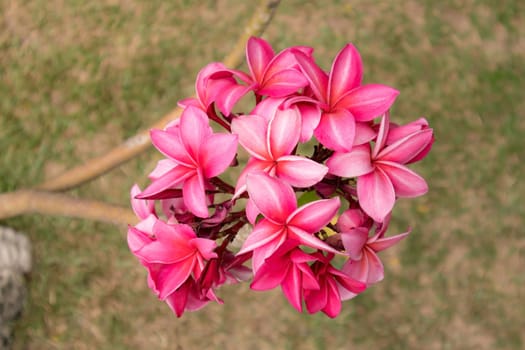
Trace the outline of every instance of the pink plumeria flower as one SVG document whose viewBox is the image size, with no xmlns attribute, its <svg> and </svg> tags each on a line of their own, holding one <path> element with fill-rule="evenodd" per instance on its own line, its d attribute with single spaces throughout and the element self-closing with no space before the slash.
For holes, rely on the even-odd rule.
<svg viewBox="0 0 525 350">
<path fill-rule="evenodd" d="M 266 259 L 264 263 L 255 275 L 250 289 L 261 291 L 272 289 L 280 285 L 283 293 L 293 307 L 302 313 L 302 306 L 304 290 L 320 289 L 320 287 L 308 263 L 317 259 L 311 255 L 306 253 L 299 248 L 297 241 L 288 240 L 270 257 Z"/>
<path fill-rule="evenodd" d="M 297 61 L 309 82 L 310 87 L 317 102 L 323 111 L 319 124 L 315 130 L 314 135 L 325 147 L 337 151 L 350 151 L 354 144 L 360 144 L 371 140 L 374 136 L 373 130 L 365 123 L 386 112 L 392 105 L 399 92 L 392 88 L 384 85 L 376 84 L 361 85 L 363 71 L 361 58 L 357 50 L 352 44 L 347 44 L 338 54 L 334 60 L 329 75 L 319 68 L 312 58 L 300 52 L 295 52 Z"/>
<path fill-rule="evenodd" d="M 182 113 L 178 127 L 169 128 L 165 130 L 151 130 L 151 136 L 152 142 L 159 151 L 169 158 L 173 167 L 156 179 L 140 194 L 137 198 L 153 198 L 164 191 L 181 186 L 185 206 L 195 215 L 203 218 L 209 215 L 207 206 L 205 189 L 208 184 L 207 180 L 220 174 L 230 165 L 237 151 L 237 136 L 224 133 L 214 133 L 208 123 L 208 116 L 201 110 L 189 105 Z"/>
<path fill-rule="evenodd" d="M 236 82 L 231 73 L 225 72 L 226 68 L 224 64 L 215 62 L 216 63 L 211 63 L 204 67 L 197 75 L 195 87 L 196 97 L 188 98 L 179 101 L 178 106 L 185 108 L 189 106 L 193 106 L 199 108 L 205 112 L 207 112 L 211 104 L 216 101 L 217 96 L 222 93 L 227 89 L 237 85 Z M 213 80 L 209 78 L 213 76 Z"/>
<path fill-rule="evenodd" d="M 314 161 L 301 156 L 291 155 L 298 143 L 301 130 L 301 117 L 296 109 L 288 109 L 284 110 L 277 110 L 271 119 L 262 116 L 252 115 L 235 118 L 232 123 L 232 133 L 239 135 L 239 142 L 248 152 L 251 156 L 237 183 L 236 193 L 244 192 L 246 188 L 246 176 L 253 172 L 261 171 L 281 179 L 294 187 L 309 187 L 320 181 L 328 171 L 327 167 Z"/>
<path fill-rule="evenodd" d="M 307 142 L 312 138 L 314 130 L 318 126 L 321 116 L 321 111 L 318 105 L 310 101 L 306 101 L 298 96 L 293 95 L 292 97 L 278 98 L 268 97 L 257 104 L 250 114 L 263 116 L 271 120 L 279 110 L 295 109 L 301 117 L 301 128 L 299 142 L 303 143 Z"/>
<path fill-rule="evenodd" d="M 428 129 L 429 125 L 428 121 L 424 118 L 419 118 L 419 119 L 404 125 L 399 126 L 393 123 L 389 124 L 388 134 L 385 142 L 385 146 L 390 145 L 408 136 L 421 130 Z M 432 147 L 434 140 L 434 134 L 432 134 L 432 138 L 425 148 L 422 149 L 419 153 L 415 154 L 411 159 L 407 160 L 405 164 L 408 164 L 416 162 L 424 158 L 428 154 Z"/>
<path fill-rule="evenodd" d="M 309 290 L 305 291 L 305 301 L 308 312 L 312 314 L 321 311 L 331 318 L 335 317 L 341 312 L 342 301 L 341 293 L 351 293 L 358 294 L 364 291 L 367 287 L 366 283 L 361 282 L 337 269 L 330 263 L 335 255 L 330 253 L 326 256 L 319 252 L 313 255 L 318 259 L 311 266 L 312 270 L 318 281 L 320 286 L 319 290 Z"/>
<path fill-rule="evenodd" d="M 412 160 L 427 149 L 433 138 L 433 130 L 429 128 L 423 128 L 410 134 L 385 147 L 385 142 L 388 136 L 389 122 L 388 114 L 386 114 L 381 122 L 376 142 L 372 151 L 369 144 L 355 146 L 350 152 L 335 152 L 327 162 L 331 174 L 343 177 L 357 177 L 357 194 L 361 208 L 377 222 L 382 222 L 391 211 L 397 197 L 415 197 L 425 194 L 428 189 L 426 181 L 416 173 L 403 165 Z"/>
<path fill-rule="evenodd" d="M 263 263 L 265 259 L 269 257 L 288 239 L 296 241 L 300 244 L 335 253 L 339 253 L 314 235 L 335 216 L 340 205 L 340 201 L 338 197 L 330 199 L 314 201 L 298 208 L 296 199 L 293 189 L 280 179 L 273 178 L 264 173 L 248 174 L 247 181 L 247 189 L 252 201 L 264 218 L 257 223 L 251 233 L 247 238 L 238 254 L 242 254 L 253 251 L 252 264 L 255 273 Z"/>
<path fill-rule="evenodd" d="M 260 38 L 252 37 L 248 40 L 246 48 L 246 57 L 250 74 L 245 73 L 237 70 L 226 70 L 243 81 L 246 85 L 241 85 L 231 86 L 224 90 L 217 98 L 217 105 L 224 114 L 229 115 L 234 105 L 249 91 L 253 91 L 257 94 L 273 97 L 285 97 L 299 90 L 309 83 L 298 68 L 296 60 L 292 50 L 301 52 L 309 58 L 313 50 L 306 47 L 299 47 L 289 48 L 276 55 L 270 45 L 264 40 Z"/>
<path fill-rule="evenodd" d="M 381 281 L 384 277 L 384 267 L 377 253 L 391 247 L 409 235 L 410 230 L 404 233 L 389 237 L 384 237 L 386 231 L 388 227 L 390 216 L 387 217 L 383 223 L 379 224 L 374 235 L 369 236 L 371 225 L 370 221 L 366 215 L 359 209 L 349 209 L 342 214 L 338 219 L 337 228 L 340 233 L 341 239 L 349 259 L 345 264 L 342 270 L 351 277 L 369 284 L 373 284 Z M 354 296 L 351 294 L 346 294 L 346 299 Z"/>
<path fill-rule="evenodd" d="M 204 296 L 198 284 L 191 276 L 176 290 L 167 297 L 165 301 L 176 315 L 177 317 L 181 317 L 185 311 L 196 311 L 202 308 L 211 301 L 215 301 L 220 304 L 224 302 L 217 297 L 212 289 L 207 290 Z"/>
<path fill-rule="evenodd" d="M 150 241 L 145 243 L 140 249 L 134 249 L 134 247 L 130 247 L 133 252 L 146 267 L 152 282 L 154 291 L 158 294 L 159 299 L 164 300 L 171 294 L 184 284 L 184 283 L 192 274 L 194 278 L 199 278 L 206 261 L 217 256 L 214 250 L 216 246 L 215 241 L 203 238 L 198 238 L 193 230 L 190 226 L 182 224 L 169 225 L 158 219 L 153 228 L 154 237 L 149 237 Z M 127 235 L 136 235 L 139 237 L 130 239 L 134 242 L 139 238 L 144 239 L 138 233 L 136 229 L 131 229 Z"/>
</svg>

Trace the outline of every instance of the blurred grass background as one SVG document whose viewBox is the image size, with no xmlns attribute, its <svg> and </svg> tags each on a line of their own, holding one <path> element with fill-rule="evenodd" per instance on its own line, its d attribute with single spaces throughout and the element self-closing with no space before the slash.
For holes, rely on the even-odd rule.
<svg viewBox="0 0 525 350">
<path fill-rule="evenodd" d="M 264 37 L 277 49 L 300 44 L 315 47 L 317 60 L 328 70 L 333 57 L 346 42 L 354 42 L 363 56 L 366 82 L 386 83 L 402 91 L 391 113 L 396 121 L 407 122 L 424 115 L 435 129 L 436 143 L 429 157 L 415 167 L 430 183 L 429 195 L 412 201 L 401 200 L 396 210 L 391 235 L 413 226 L 411 237 L 383 256 L 387 271 L 386 279 L 343 307 L 340 317 L 332 321 L 322 315 L 299 315 L 285 302 L 279 290 L 266 293 L 250 292 L 247 285 L 227 287 L 220 291 L 227 305 L 213 305 L 178 319 L 146 289 L 145 272 L 126 248 L 125 229 L 91 222 L 33 215 L 7 220 L 0 223 L 28 233 L 33 244 L 34 266 L 30 281 L 30 299 L 16 330 L 15 349 L 371 349 L 521 349 L 524 345 L 525 277 L 524 198 L 525 124 L 525 3 L 519 0 L 371 1 L 310 1 L 284 0 Z M 200 67 L 225 55 L 257 3 L 234 0 L 185 1 L 105 0 L 90 2 L 67 0 L 0 1 L 0 192 L 30 186 L 111 148 L 171 110 L 178 100 L 193 93 L 193 81 Z M 136 182 L 143 186 L 159 155 L 152 151 L 73 192 L 77 195 L 127 205 L 129 187 Z"/>
</svg>

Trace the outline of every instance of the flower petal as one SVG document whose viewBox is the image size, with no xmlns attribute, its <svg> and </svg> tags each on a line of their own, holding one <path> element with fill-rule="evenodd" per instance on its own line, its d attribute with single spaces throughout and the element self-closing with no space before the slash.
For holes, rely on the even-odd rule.
<svg viewBox="0 0 525 350">
<path fill-rule="evenodd" d="M 388 86 L 377 84 L 370 84 L 361 86 L 351 91 L 342 97 L 337 102 L 334 108 L 344 108 L 350 111 L 354 116 L 356 121 L 369 121 L 385 113 L 391 106 L 399 93 L 398 91 Z"/>
<path fill-rule="evenodd" d="M 243 243 L 242 247 L 236 255 L 241 255 L 259 248 L 265 245 L 269 244 L 273 241 L 277 241 L 281 236 L 285 236 L 285 233 L 283 227 L 268 220 L 263 219 L 256 224 L 252 232 L 251 232 Z"/>
<path fill-rule="evenodd" d="M 405 166 L 393 162 L 379 161 L 375 163 L 388 175 L 397 196 L 409 198 L 420 196 L 428 192 L 428 186 L 425 180 L 419 175 Z"/>
<path fill-rule="evenodd" d="M 402 164 L 406 163 L 423 151 L 432 140 L 433 130 L 429 128 L 427 128 L 411 134 L 399 140 L 383 149 L 378 155 L 377 158 L 382 160 L 395 162 Z"/>
<path fill-rule="evenodd" d="M 296 105 L 302 118 L 301 123 L 301 135 L 299 141 L 303 143 L 307 142 L 312 138 L 315 128 L 317 128 L 321 118 L 321 110 L 318 105 L 311 103 L 299 103 Z"/>
<path fill-rule="evenodd" d="M 313 201 L 299 208 L 293 213 L 290 216 L 287 221 L 288 226 L 293 226 L 310 233 L 314 233 L 317 232 L 327 225 L 335 216 L 340 206 L 340 201 L 339 197 L 333 197 L 335 198 Z"/>
<path fill-rule="evenodd" d="M 355 135 L 355 120 L 352 114 L 346 110 L 341 109 L 331 113 L 323 113 L 319 124 L 313 133 L 319 141 L 326 147 L 335 151 L 340 151 L 342 152 L 351 150 L 354 143 Z"/>
<path fill-rule="evenodd" d="M 272 158 L 272 159 L 276 159 L 284 155 L 290 154 L 297 145 L 300 136 L 301 126 L 301 117 L 297 109 L 292 108 L 284 110 L 278 109 L 273 118 L 269 121 L 268 130 L 267 147 Z"/>
<path fill-rule="evenodd" d="M 264 39 L 251 36 L 248 41 L 246 48 L 246 56 L 249 69 L 252 75 L 256 81 L 261 82 L 263 77 L 264 72 L 267 66 L 270 62 L 274 56 L 274 52 L 270 45 Z"/>
<path fill-rule="evenodd" d="M 410 231 L 404 233 L 389 237 L 377 239 L 375 242 L 367 244 L 369 245 L 367 246 L 373 250 L 373 251 L 378 252 L 382 251 L 391 247 L 396 244 L 401 240 L 408 236 L 410 232 Z"/>
<path fill-rule="evenodd" d="M 239 135 L 239 142 L 251 156 L 261 160 L 268 160 L 272 159 L 267 147 L 267 136 L 268 122 L 264 117 L 256 115 L 248 115 L 246 116 L 236 117 L 231 124 L 232 133 Z"/>
<path fill-rule="evenodd" d="M 328 171 L 327 167 L 310 159 L 298 156 L 283 156 L 277 160 L 277 165 L 276 176 L 294 187 L 309 187 L 321 181 Z"/>
<path fill-rule="evenodd" d="M 180 134 L 178 130 L 177 130 L 176 134 L 172 132 L 168 132 L 163 130 L 152 129 L 150 132 L 150 137 L 153 144 L 159 151 L 167 157 L 173 159 L 179 164 L 189 167 L 194 166 L 194 160 L 190 156 L 181 140 L 179 136 Z"/>
<path fill-rule="evenodd" d="M 277 224 L 284 224 L 289 215 L 297 208 L 297 204 L 295 194 L 292 188 L 287 184 L 281 180 L 271 177 L 264 173 L 250 174 L 247 177 L 247 189 L 250 197 L 261 213 L 268 219 Z"/>
<path fill-rule="evenodd" d="M 212 132 L 212 130 L 209 125 L 209 121 L 205 112 L 192 106 L 188 106 L 183 112 L 180 118 L 180 137 L 183 144 L 190 157 L 195 161 L 197 161 L 199 157 L 200 149 L 203 143 Z"/>
<path fill-rule="evenodd" d="M 174 168 L 170 171 L 165 174 L 152 182 L 146 189 L 136 196 L 136 198 L 141 199 L 154 199 L 156 195 L 162 192 L 167 189 L 170 189 L 186 180 L 186 179 L 195 175 L 197 170 L 180 165 Z"/>
<path fill-rule="evenodd" d="M 288 269 L 286 276 L 282 282 L 281 286 L 283 293 L 290 303 L 297 311 L 302 312 L 302 275 L 300 270 L 296 268 L 292 264 L 292 267 Z"/>
<path fill-rule="evenodd" d="M 155 202 L 153 201 L 137 199 L 135 197 L 142 191 L 137 184 L 134 184 L 130 191 L 131 202 L 132 208 L 137 217 L 141 219 L 145 219 L 151 214 L 155 214 Z"/>
<path fill-rule="evenodd" d="M 347 44 L 338 54 L 334 60 L 330 73 L 329 80 L 330 91 L 329 92 L 329 104 L 333 106 L 342 95 L 351 90 L 357 87 L 361 84 L 363 70 L 362 65 L 362 61 L 358 51 L 352 44 Z"/>
<path fill-rule="evenodd" d="M 289 225 L 288 228 L 288 238 L 293 239 L 299 241 L 303 245 L 316 249 L 318 249 L 335 254 L 338 254 L 339 252 L 309 232 L 305 231 L 298 227 Z"/>
<path fill-rule="evenodd" d="M 327 103 L 328 75 L 320 68 L 316 64 L 313 59 L 302 52 L 294 50 L 295 57 L 303 73 L 309 82 L 310 87 L 319 101 Z"/>
<path fill-rule="evenodd" d="M 203 179 L 199 172 L 193 176 L 189 178 L 184 182 L 183 189 L 183 197 L 185 206 L 195 215 L 202 218 L 205 218 L 209 216 Z"/>
<path fill-rule="evenodd" d="M 201 169 L 205 178 L 211 178 L 220 174 L 226 170 L 234 158 L 237 151 L 238 136 L 236 135 L 222 133 L 218 133 L 209 136 L 205 142 L 199 155 L 200 157 L 199 161 Z"/>
<path fill-rule="evenodd" d="M 369 144 L 354 146 L 350 152 L 335 152 L 327 161 L 327 165 L 331 174 L 343 177 L 355 177 L 364 175 L 372 172 L 374 168 L 371 162 L 370 148 Z"/>
<path fill-rule="evenodd" d="M 263 83 L 258 90 L 258 94 L 274 97 L 285 97 L 297 91 L 307 85 L 308 81 L 300 71 L 293 69 L 286 69 L 276 73 L 272 76 L 266 77 Z"/>
<path fill-rule="evenodd" d="M 378 222 L 382 222 L 387 215 L 391 212 L 395 202 L 395 195 L 394 188 L 390 179 L 380 168 L 376 167 L 374 171 L 368 174 L 358 177 L 357 182 L 357 192 L 360 206 L 368 215 Z"/>
<path fill-rule="evenodd" d="M 162 265 L 157 269 L 149 269 L 151 275 L 159 292 L 158 299 L 164 300 L 184 283 L 188 279 L 195 264 L 196 260 L 192 259 L 188 259 L 175 264 L 167 265 Z"/>
<path fill-rule="evenodd" d="M 347 255 L 353 260 L 357 260 L 361 259 L 362 255 L 362 251 L 367 241 L 369 231 L 365 228 L 359 227 L 345 232 L 341 232 L 341 238 Z"/>
</svg>

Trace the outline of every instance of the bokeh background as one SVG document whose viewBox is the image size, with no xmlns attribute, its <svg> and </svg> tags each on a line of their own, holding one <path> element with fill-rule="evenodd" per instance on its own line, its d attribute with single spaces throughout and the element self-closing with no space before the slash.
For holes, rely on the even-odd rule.
<svg viewBox="0 0 525 350">
<path fill-rule="evenodd" d="M 145 272 L 126 248 L 124 228 L 79 220 L 31 215 L 0 222 L 28 234 L 33 244 L 34 266 L 29 282 L 30 296 L 16 331 L 15 349 L 481 349 L 522 349 L 525 345 L 525 238 L 524 234 L 525 114 L 525 2 L 517 0 L 402 0 L 308 1 L 284 0 L 264 37 L 278 50 L 298 44 L 314 46 L 316 59 L 326 70 L 341 46 L 352 41 L 362 53 L 365 71 L 364 81 L 388 84 L 402 91 L 392 111 L 393 119 L 404 123 L 424 115 L 435 129 L 436 143 L 429 157 L 413 168 L 429 180 L 430 194 L 412 201 L 401 200 L 395 210 L 391 235 L 412 227 L 412 236 L 382 256 L 386 266 L 386 279 L 354 300 L 345 303 L 341 315 L 333 321 L 322 315 L 299 315 L 285 301 L 279 290 L 263 293 L 249 291 L 248 284 L 223 288 L 220 292 L 226 305 L 212 305 L 178 319 L 146 288 Z M 100 155 L 171 110 L 179 99 L 193 94 L 193 80 L 201 66 L 225 56 L 257 3 L 237 0 L 183 1 L 110 0 L 88 1 L 62 0 L 1 0 L 0 5 L 0 192 L 31 186 L 93 156 Z M 106 175 L 73 191 L 75 195 L 128 206 L 128 191 L 133 183 L 147 184 L 146 176 L 160 157 L 152 150 Z"/>
</svg>

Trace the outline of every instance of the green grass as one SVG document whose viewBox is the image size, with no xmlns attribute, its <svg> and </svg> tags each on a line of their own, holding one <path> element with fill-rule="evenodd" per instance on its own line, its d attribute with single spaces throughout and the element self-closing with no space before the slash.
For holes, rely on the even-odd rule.
<svg viewBox="0 0 525 350">
<path fill-rule="evenodd" d="M 317 59 L 327 70 L 335 54 L 348 41 L 355 43 L 363 57 L 366 81 L 392 85 L 402 92 L 393 109 L 393 118 L 404 123 L 424 115 L 435 129 L 436 143 L 430 156 L 414 168 L 428 179 L 430 191 L 426 197 L 400 201 L 391 230 L 392 235 L 412 226 L 413 234 L 392 251 L 382 254 L 387 271 L 385 280 L 351 302 L 345 302 L 341 316 L 333 321 L 321 315 L 297 315 L 278 290 L 267 293 L 250 292 L 247 285 L 226 287 L 220 293 L 226 305 L 212 305 L 178 319 L 147 290 L 144 271 L 126 248 L 125 229 L 77 220 L 31 215 L 0 222 L 27 233 L 33 244 L 34 265 L 30 280 L 30 299 L 16 330 L 15 349 L 127 349 L 131 348 L 304 349 L 521 349 L 525 344 L 523 311 L 525 249 L 523 231 L 525 185 L 518 175 L 525 172 L 523 145 L 525 105 L 523 98 L 525 70 L 524 19 L 525 7 L 521 1 L 352 1 L 283 1 L 265 36 L 278 49 L 297 44 L 314 46 Z M 99 155 L 172 109 L 178 100 L 192 93 L 195 75 L 202 66 L 225 55 L 254 5 L 238 1 L 177 1 L 88 2 L 32 1 L 1 2 L 0 8 L 0 192 L 33 185 L 92 156 Z M 129 187 L 136 182 L 143 185 L 158 156 L 152 150 L 107 175 L 74 191 L 76 195 L 127 205 Z"/>
</svg>

